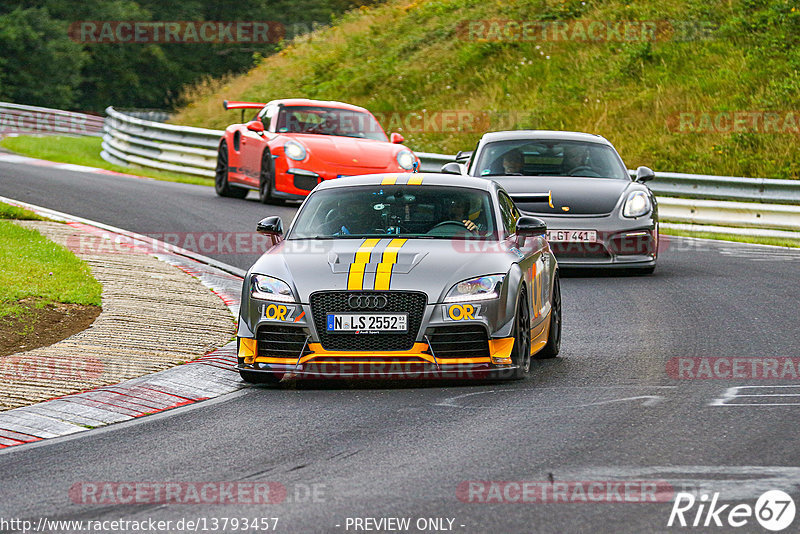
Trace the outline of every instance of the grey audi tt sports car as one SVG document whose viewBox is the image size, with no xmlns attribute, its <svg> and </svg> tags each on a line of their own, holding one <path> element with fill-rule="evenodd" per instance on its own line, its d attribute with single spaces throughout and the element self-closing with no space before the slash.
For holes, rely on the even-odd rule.
<svg viewBox="0 0 800 534">
<path fill-rule="evenodd" d="M 633 181 L 622 160 L 610 142 L 601 136 L 574 132 L 521 130 L 487 133 L 481 138 L 476 149 L 459 163 L 448 163 L 442 171 L 492 179 L 507 190 L 523 214 L 542 218 L 548 225 L 548 239 L 561 267 L 620 267 L 647 273 L 654 271 L 658 250 L 658 214 L 656 198 L 644 183 L 654 177 L 653 170 L 640 166 Z"/>
<path fill-rule="evenodd" d="M 269 217 L 258 223 L 257 231 L 277 237 L 278 242 L 253 265 L 244 280 L 238 334 L 238 369 L 245 382 L 274 383 L 286 375 L 301 377 L 404 377 L 525 378 L 532 357 L 555 357 L 560 350 L 561 306 L 558 266 L 546 240 L 546 225 L 538 218 L 522 216 L 506 192 L 494 181 L 450 175 L 406 173 L 349 177 L 321 183 L 306 198 L 284 236 L 280 217 Z"/>
</svg>

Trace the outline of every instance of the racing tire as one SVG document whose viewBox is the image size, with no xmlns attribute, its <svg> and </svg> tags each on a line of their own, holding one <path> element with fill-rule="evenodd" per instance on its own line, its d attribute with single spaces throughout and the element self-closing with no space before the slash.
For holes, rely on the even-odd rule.
<svg viewBox="0 0 800 534">
<path fill-rule="evenodd" d="M 514 344 L 511 355 L 512 363 L 516 365 L 511 378 L 514 380 L 521 380 L 526 378 L 530 372 L 531 360 L 530 353 L 531 349 L 530 326 L 530 313 L 525 292 L 523 289 L 518 298 L 517 307 L 517 311 L 514 324 Z"/>
<path fill-rule="evenodd" d="M 248 189 L 233 186 L 229 184 L 228 177 L 228 150 L 226 142 L 222 140 L 218 151 L 217 162 L 215 170 L 215 191 L 218 196 L 225 197 L 242 199 L 246 197 L 248 193 Z"/>
<path fill-rule="evenodd" d="M 274 181 L 273 162 L 271 154 L 268 148 L 264 152 L 262 158 L 259 183 L 259 201 L 263 204 L 281 204 L 283 203 L 274 197 Z"/>
<path fill-rule="evenodd" d="M 556 272 L 553 288 L 552 303 L 550 317 L 550 326 L 548 335 L 547 344 L 535 355 L 536 359 L 548 359 L 557 357 L 560 351 L 562 321 L 560 281 L 558 274 Z"/>
</svg>

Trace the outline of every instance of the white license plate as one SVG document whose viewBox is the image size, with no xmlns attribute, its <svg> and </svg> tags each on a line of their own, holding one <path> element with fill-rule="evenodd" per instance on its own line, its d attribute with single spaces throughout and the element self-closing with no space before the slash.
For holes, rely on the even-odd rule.
<svg viewBox="0 0 800 534">
<path fill-rule="evenodd" d="M 398 332 L 407 332 L 407 314 L 402 313 L 388 314 L 327 314 L 327 332 L 371 333 Z"/>
<path fill-rule="evenodd" d="M 593 230 L 589 231 L 585 230 L 548 230 L 547 235 L 547 240 L 554 242 L 597 242 L 597 232 Z"/>
</svg>

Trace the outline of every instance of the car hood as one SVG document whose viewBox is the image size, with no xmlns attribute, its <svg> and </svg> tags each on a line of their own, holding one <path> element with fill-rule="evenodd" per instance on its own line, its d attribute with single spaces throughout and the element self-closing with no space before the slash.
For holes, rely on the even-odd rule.
<svg viewBox="0 0 800 534">
<path fill-rule="evenodd" d="M 527 177 L 511 176 L 509 177 L 492 177 L 509 193 L 521 211 L 549 215 L 603 215 L 611 213 L 628 187 L 633 183 L 629 180 L 601 178 L 573 177 Z M 551 192 L 552 207 L 548 202 L 527 202 L 519 195 Z"/>
<path fill-rule="evenodd" d="M 328 135 L 316 135 L 302 134 L 293 136 L 307 147 L 312 157 L 326 163 L 334 165 L 338 164 L 350 167 L 378 170 L 384 170 L 389 166 L 396 169 L 396 154 L 405 147 L 387 142 L 357 138 Z"/>
<path fill-rule="evenodd" d="M 458 282 L 469 278 L 490 274 L 504 274 L 518 257 L 511 243 L 491 241 L 469 241 L 453 239 L 408 239 L 398 248 L 396 262 L 392 266 L 388 290 L 405 290 L 426 292 L 429 303 L 439 302 L 445 292 Z M 303 303 L 309 303 L 309 294 L 322 290 L 348 290 L 349 271 L 357 252 L 365 243 L 365 239 L 332 239 L 328 240 L 295 240 L 283 241 L 265 253 L 251 268 L 250 273 L 269 275 L 288 282 Z M 382 254 L 393 239 L 388 238 L 379 240 L 372 250 L 366 266 L 361 289 L 373 291 L 376 287 L 376 272 L 382 260 L 387 262 L 392 253 Z"/>
</svg>

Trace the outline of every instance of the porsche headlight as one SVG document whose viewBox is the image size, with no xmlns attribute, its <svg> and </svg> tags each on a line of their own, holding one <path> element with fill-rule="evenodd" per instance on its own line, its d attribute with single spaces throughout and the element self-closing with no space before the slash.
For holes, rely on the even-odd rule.
<svg viewBox="0 0 800 534">
<path fill-rule="evenodd" d="M 291 159 L 297 161 L 301 161 L 305 159 L 307 155 L 306 149 L 303 145 L 298 142 L 290 140 L 285 143 L 284 148 L 286 156 Z"/>
<path fill-rule="evenodd" d="M 623 216 L 625 217 L 632 218 L 642 216 L 650 212 L 652 208 L 650 200 L 647 194 L 643 191 L 633 191 L 628 195 L 623 208 Z"/>
<path fill-rule="evenodd" d="M 403 169 L 407 170 L 411 170 L 415 161 L 415 158 L 413 154 L 410 150 L 402 150 L 398 152 L 396 157 L 398 165 Z"/>
<path fill-rule="evenodd" d="M 251 294 L 252 298 L 284 302 L 296 302 L 288 284 L 279 279 L 263 275 L 256 274 L 251 276 Z"/>
<path fill-rule="evenodd" d="M 462 281 L 451 288 L 444 300 L 446 302 L 458 302 L 493 299 L 500 297 L 500 291 L 505 275 L 492 275 L 474 278 Z"/>
</svg>

